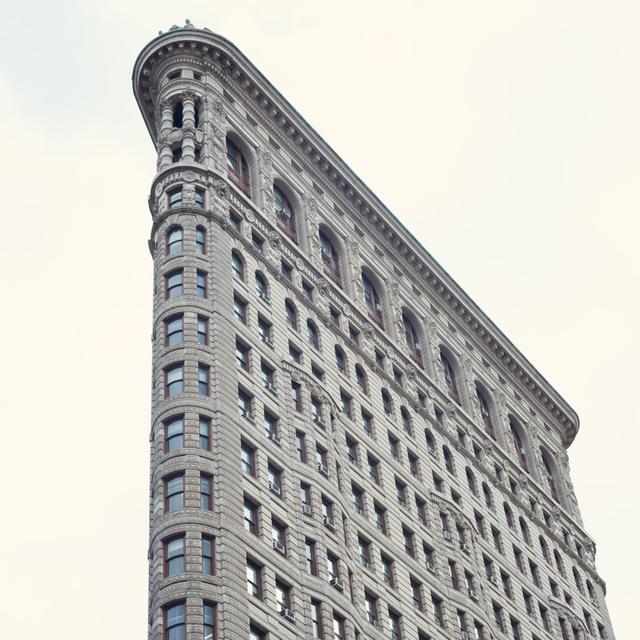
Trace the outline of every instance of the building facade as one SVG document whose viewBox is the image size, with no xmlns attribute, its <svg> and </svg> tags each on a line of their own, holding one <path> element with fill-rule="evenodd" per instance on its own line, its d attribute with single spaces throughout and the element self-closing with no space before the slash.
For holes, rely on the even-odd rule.
<svg viewBox="0 0 640 640">
<path fill-rule="evenodd" d="M 133 73 L 134 92 L 159 157 L 148 200 L 153 222 L 149 246 L 154 262 L 154 289 L 149 568 L 149 639 L 154 640 L 432 639 L 614 640 L 603 583 L 594 566 L 595 545 L 584 529 L 570 477 L 567 450 L 577 433 L 579 420 L 571 408 L 241 52 L 225 39 L 188 23 L 155 37 L 138 56 Z"/>
</svg>

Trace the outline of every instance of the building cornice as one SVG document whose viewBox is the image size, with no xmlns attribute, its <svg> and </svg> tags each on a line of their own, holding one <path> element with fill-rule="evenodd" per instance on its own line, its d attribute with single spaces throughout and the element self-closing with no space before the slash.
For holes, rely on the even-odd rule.
<svg viewBox="0 0 640 640">
<path fill-rule="evenodd" d="M 557 422 L 561 429 L 564 447 L 569 447 L 579 428 L 579 418 L 571 407 L 402 224 L 242 53 L 229 41 L 211 31 L 190 27 L 176 28 L 158 36 L 145 47 L 136 60 L 133 75 L 133 91 L 155 145 L 157 137 L 155 115 L 157 98 L 149 81 L 155 68 L 170 56 L 187 56 L 198 59 L 222 81 L 235 86 L 252 102 L 254 107 L 304 156 L 312 172 L 331 187 L 365 226 L 376 228 L 396 254 L 411 266 L 412 272 L 424 282 L 449 312 L 458 319 L 511 375 Z"/>
</svg>

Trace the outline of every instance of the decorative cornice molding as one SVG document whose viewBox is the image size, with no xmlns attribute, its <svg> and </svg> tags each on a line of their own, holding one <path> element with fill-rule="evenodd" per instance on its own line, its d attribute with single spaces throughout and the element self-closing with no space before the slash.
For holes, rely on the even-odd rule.
<svg viewBox="0 0 640 640">
<path fill-rule="evenodd" d="M 375 227 L 392 248 L 396 256 L 411 265 L 411 270 L 475 336 L 524 389 L 528 391 L 561 426 L 564 446 L 568 448 L 580 428 L 577 414 L 419 243 L 243 54 L 227 40 L 209 31 L 188 26 L 159 35 L 144 48 L 136 61 L 132 78 L 135 95 L 154 143 L 157 135 L 154 113 L 156 94 L 149 81 L 155 67 L 170 56 L 189 56 L 208 68 L 230 86 L 234 85 L 276 129 L 280 131 L 305 158 L 312 174 L 331 184 L 339 199 L 347 202 L 352 213 L 364 225 Z"/>
</svg>

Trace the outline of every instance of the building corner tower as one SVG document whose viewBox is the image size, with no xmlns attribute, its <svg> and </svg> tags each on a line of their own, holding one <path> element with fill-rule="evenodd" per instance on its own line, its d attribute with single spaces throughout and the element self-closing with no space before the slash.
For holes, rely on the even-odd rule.
<svg viewBox="0 0 640 640">
<path fill-rule="evenodd" d="M 154 274 L 149 574 L 149 640 L 286 640 L 316 638 L 343 640 L 489 640 L 497 637 L 518 640 L 615 640 L 605 603 L 605 585 L 595 569 L 595 544 L 585 532 L 571 481 L 566 451 L 579 430 L 576 413 L 243 54 L 226 39 L 188 23 L 155 37 L 140 53 L 133 71 L 133 90 L 158 154 L 149 200 Z"/>
</svg>

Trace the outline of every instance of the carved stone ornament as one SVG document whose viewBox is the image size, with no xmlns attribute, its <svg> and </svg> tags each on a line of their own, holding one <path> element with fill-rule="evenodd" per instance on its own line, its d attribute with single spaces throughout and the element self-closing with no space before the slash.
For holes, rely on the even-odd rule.
<svg viewBox="0 0 640 640">
<path fill-rule="evenodd" d="M 163 185 L 160 183 L 158 183 L 155 188 L 155 194 L 158 198 L 159 197 L 162 195 L 163 191 Z"/>
<path fill-rule="evenodd" d="M 520 474 L 519 478 L 518 479 L 518 485 L 522 491 L 526 491 L 529 485 L 529 479 L 527 475 L 525 474 Z"/>
<path fill-rule="evenodd" d="M 492 441 L 488 439 L 484 441 L 483 446 L 483 450 L 485 454 L 485 456 L 489 457 L 491 456 L 494 449 L 494 445 Z"/>
<path fill-rule="evenodd" d="M 552 514 L 551 514 L 555 522 L 559 522 L 561 517 L 561 510 L 559 506 L 555 505 L 552 510 Z"/>
<path fill-rule="evenodd" d="M 229 189 L 228 185 L 224 180 L 220 179 L 216 179 L 213 183 L 213 188 L 218 197 L 225 199 L 229 196 Z"/>
<path fill-rule="evenodd" d="M 429 324 L 429 333 L 432 340 L 436 340 L 437 338 L 438 331 L 437 326 L 435 322 L 431 321 Z"/>
<path fill-rule="evenodd" d="M 300 271 L 304 268 L 304 261 L 299 257 L 297 257 L 294 262 L 296 268 Z"/>
<path fill-rule="evenodd" d="M 196 179 L 196 175 L 192 171 L 188 171 L 184 173 L 183 178 L 185 182 L 192 182 Z"/>
<path fill-rule="evenodd" d="M 367 321 L 362 326 L 362 331 L 364 335 L 368 340 L 372 339 L 375 333 L 374 327 L 371 323 Z"/>
<path fill-rule="evenodd" d="M 412 382 L 416 381 L 417 374 L 417 370 L 416 369 L 413 365 L 410 364 L 406 367 L 405 372 L 406 379 Z"/>
<path fill-rule="evenodd" d="M 321 295 L 326 295 L 329 286 L 327 280 L 323 278 L 319 278 L 316 283 L 316 286 L 318 290 Z"/>
<path fill-rule="evenodd" d="M 505 411 L 506 407 L 506 399 L 503 393 L 500 392 L 496 394 L 496 401 L 501 412 Z"/>
<path fill-rule="evenodd" d="M 272 157 L 269 151 L 265 151 L 262 156 L 262 160 L 264 165 L 266 168 L 270 168 L 272 165 Z"/>
<path fill-rule="evenodd" d="M 434 387 L 430 386 L 428 387 L 427 388 L 427 395 L 430 399 L 435 400 L 437 399 L 438 395 Z"/>
<path fill-rule="evenodd" d="M 301 379 L 301 373 L 300 371 L 296 369 L 292 369 L 291 373 L 291 377 L 294 381 L 299 382 Z"/>
<path fill-rule="evenodd" d="M 348 318 L 351 317 L 351 308 L 349 304 L 348 303 L 344 303 L 342 309 L 343 315 Z"/>
<path fill-rule="evenodd" d="M 454 418 L 456 414 L 456 408 L 455 406 L 451 401 L 447 402 L 445 410 L 446 414 L 449 418 Z"/>
<path fill-rule="evenodd" d="M 252 210 L 247 210 L 245 215 L 248 222 L 252 223 L 255 222 L 255 215 Z"/>
<path fill-rule="evenodd" d="M 470 358 L 465 358 L 464 363 L 464 368 L 468 376 L 471 376 L 473 372 L 473 364 Z"/>
<path fill-rule="evenodd" d="M 279 249 L 281 245 L 281 237 L 279 233 L 275 230 L 271 230 L 268 235 L 268 240 L 270 245 L 275 249 Z"/>
<path fill-rule="evenodd" d="M 211 108 L 213 115 L 216 120 L 222 120 L 224 113 L 224 108 L 222 103 L 220 99 L 216 99 L 212 101 Z"/>
</svg>

